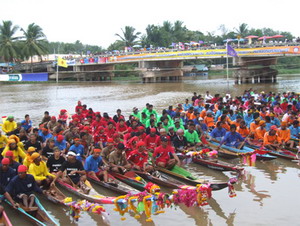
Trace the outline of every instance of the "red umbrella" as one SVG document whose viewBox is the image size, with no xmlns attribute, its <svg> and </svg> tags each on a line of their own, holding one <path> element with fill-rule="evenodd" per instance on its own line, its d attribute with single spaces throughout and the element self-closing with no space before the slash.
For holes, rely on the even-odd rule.
<svg viewBox="0 0 300 226">
<path fill-rule="evenodd" d="M 260 40 L 269 39 L 273 37 L 268 36 L 263 36 L 257 39 Z"/>
<path fill-rule="evenodd" d="M 259 37 L 254 35 L 250 35 L 244 38 L 247 39 L 257 38 Z"/>
<path fill-rule="evenodd" d="M 281 35 L 275 35 L 270 38 L 283 38 L 285 36 Z"/>
</svg>

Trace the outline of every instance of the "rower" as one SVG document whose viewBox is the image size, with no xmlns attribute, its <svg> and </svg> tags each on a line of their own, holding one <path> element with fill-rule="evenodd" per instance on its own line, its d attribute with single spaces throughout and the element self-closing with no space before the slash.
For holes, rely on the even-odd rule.
<svg viewBox="0 0 300 226">
<path fill-rule="evenodd" d="M 278 135 L 277 134 L 277 127 L 274 125 L 270 127 L 270 131 L 265 133 L 264 138 L 263 144 L 265 147 L 265 148 L 273 150 L 279 150 L 281 145 L 281 141 Z"/>
<path fill-rule="evenodd" d="M 259 123 L 261 121 L 260 117 L 258 117 L 253 121 L 255 122 L 251 122 L 250 125 L 250 133 L 251 131 L 254 135 L 256 129 L 260 126 Z"/>
<path fill-rule="evenodd" d="M 8 142 L 7 135 L 6 137 L 3 133 L 2 135 L 2 131 L 0 129 L 0 153 L 3 153 L 1 152 L 5 149 L 4 148 Z"/>
<path fill-rule="evenodd" d="M 85 185 L 84 184 L 86 180 L 86 173 L 83 167 L 82 162 L 76 159 L 76 153 L 69 151 L 67 154 L 67 159 L 62 165 L 59 171 L 54 179 L 52 183 L 54 184 L 56 180 L 62 176 L 64 171 L 66 171 L 67 176 L 63 178 L 63 182 L 64 182 L 70 185 L 75 184 L 75 185 L 79 185 L 84 191 L 87 189 Z"/>
<path fill-rule="evenodd" d="M 259 123 L 259 127 L 255 129 L 254 134 L 254 140 L 262 142 L 260 141 L 263 141 L 264 137 L 265 132 L 266 134 L 266 130 L 265 128 L 266 124 L 264 120 L 261 120 Z"/>
<path fill-rule="evenodd" d="M 12 151 L 14 156 L 14 160 L 18 162 L 20 161 L 20 156 L 23 160 L 26 156 L 26 155 L 23 150 L 19 147 L 17 145 L 16 141 L 13 139 L 9 139 L 8 142 L 7 146 L 5 148 L 2 153 L 2 156 L 6 156 L 5 155 L 7 151 Z"/>
<path fill-rule="evenodd" d="M 243 138 L 246 138 L 249 134 L 250 132 L 247 126 L 246 127 L 246 123 L 243 119 L 241 122 L 240 120 L 240 124 L 237 128 L 237 132 L 240 133 Z"/>
<path fill-rule="evenodd" d="M 97 148 L 96 147 L 93 151 L 93 155 L 88 156 L 85 162 L 84 167 L 85 170 L 89 176 L 98 178 L 106 183 L 108 182 L 108 175 L 107 170 L 104 170 L 100 168 L 103 167 L 104 163 L 103 165 L 102 157 L 100 155 L 101 149 Z"/>
<path fill-rule="evenodd" d="M 156 128 L 151 128 L 150 130 L 150 134 L 146 136 L 145 141 L 147 150 L 153 153 L 153 152 L 156 147 L 156 143 L 155 142 L 158 136 L 156 133 Z"/>
<path fill-rule="evenodd" d="M 14 159 L 14 155 L 12 151 L 7 151 L 5 155 L 5 158 L 8 158 L 10 162 L 9 165 L 17 174 L 17 170 L 19 166 L 20 165 L 21 165 L 20 163 L 15 161 Z"/>
<path fill-rule="evenodd" d="M 128 157 L 127 159 L 130 164 L 132 164 L 132 168 L 135 170 L 141 171 L 145 171 L 149 173 L 153 172 L 153 166 L 148 164 L 148 153 L 146 150 L 146 146 L 145 142 L 141 141 L 140 140 L 137 144 L 137 147 L 138 149 L 132 151 Z"/>
<path fill-rule="evenodd" d="M 50 172 L 51 173 L 55 175 L 57 174 L 62 165 L 65 161 L 65 159 L 62 155 L 61 157 L 61 152 L 59 148 L 58 147 L 54 147 L 53 149 L 53 153 L 54 153 L 47 161 L 47 166 Z"/>
<path fill-rule="evenodd" d="M 86 155 L 84 153 L 84 147 L 81 143 L 81 139 L 79 138 L 75 138 L 74 141 L 75 143 L 70 147 L 69 151 L 71 151 L 75 153 L 76 153 L 77 157 L 75 158 L 81 161 L 83 161 L 86 157 Z"/>
<path fill-rule="evenodd" d="M 102 151 L 100 154 L 105 165 L 109 166 L 109 157 L 110 153 L 111 153 L 115 150 L 116 150 L 115 146 L 114 145 L 113 139 L 112 138 L 108 138 L 106 145 L 106 146 Z"/>
<path fill-rule="evenodd" d="M 199 136 L 196 130 L 195 129 L 195 124 L 191 123 L 190 125 L 189 123 L 188 130 L 185 131 L 184 136 L 186 137 L 188 145 L 188 147 L 200 146 L 201 143 L 200 142 Z"/>
<path fill-rule="evenodd" d="M 161 145 L 155 149 L 155 150 L 152 157 L 152 162 L 154 166 L 157 166 L 169 169 L 172 169 L 176 164 L 179 165 L 180 165 L 180 161 L 176 154 L 175 153 L 174 148 L 170 145 L 168 145 L 168 141 L 167 137 L 163 136 L 162 138 L 161 136 Z M 172 155 L 172 159 L 171 157 Z"/>
<path fill-rule="evenodd" d="M 294 139 L 299 139 L 300 137 L 300 131 L 299 122 L 298 120 L 294 120 L 292 124 L 289 128 L 291 132 L 291 138 Z"/>
<path fill-rule="evenodd" d="M 53 138 L 51 138 L 46 141 L 46 145 L 43 149 L 42 152 L 41 156 L 42 154 L 42 159 L 45 161 L 47 161 L 49 157 L 51 157 L 53 154 L 53 149 L 55 146 L 55 142 Z"/>
<path fill-rule="evenodd" d="M 27 149 L 27 153 L 25 158 L 23 162 L 23 166 L 24 164 L 28 169 L 29 167 L 32 162 L 31 155 L 36 152 L 36 148 L 34 147 L 30 147 Z"/>
<path fill-rule="evenodd" d="M 18 202 L 22 202 L 25 207 L 33 207 L 35 202 L 35 197 L 34 192 L 40 193 L 40 194 L 45 192 L 41 190 L 41 189 L 37 184 L 34 178 L 31 174 L 27 174 L 26 171 L 27 171 L 27 167 L 21 164 L 18 168 L 18 175 L 15 176 L 9 183 L 6 188 L 7 192 L 14 197 L 14 199 Z"/>
<path fill-rule="evenodd" d="M 50 173 L 49 172 L 45 162 L 44 161 L 43 162 L 39 153 L 36 152 L 31 155 L 31 158 L 32 162 L 30 165 L 28 171 L 29 174 L 33 175 L 35 180 L 38 185 L 43 187 L 44 189 L 49 187 L 51 183 L 55 177 L 56 176 Z"/>
<path fill-rule="evenodd" d="M 216 128 L 214 128 L 210 134 L 211 140 L 216 142 L 220 142 L 226 134 L 226 129 L 224 129 L 222 125 L 224 123 L 220 121 L 218 123 L 217 121 Z"/>
<path fill-rule="evenodd" d="M 281 122 L 281 126 L 280 129 L 278 129 L 277 133 L 280 139 L 283 146 L 283 147 L 287 146 L 291 148 L 294 147 L 294 142 L 295 141 L 291 140 L 291 132 L 289 128 L 287 128 L 288 124 L 287 122 Z"/>
<path fill-rule="evenodd" d="M 19 205 L 16 203 L 15 202 L 11 196 L 5 189 L 1 184 L 0 187 L 0 195 L 4 196 L 12 205 L 13 208 L 15 209 L 19 208 Z M 1 219 L 4 209 L 2 205 L 0 205 L 0 217 Z M 5 225 L 4 223 L 3 225 Z"/>
<path fill-rule="evenodd" d="M 184 130 L 182 129 L 178 129 L 176 133 L 176 135 L 173 140 L 173 145 L 175 149 L 175 151 L 181 153 L 188 149 L 187 146 L 187 140 L 185 136 L 184 138 Z"/>
<path fill-rule="evenodd" d="M 224 143 L 227 146 L 238 148 L 240 146 L 240 142 L 244 141 L 245 139 L 237 132 L 236 131 L 236 125 L 232 124 L 234 125 L 230 125 L 230 130 L 231 131 L 227 132 L 217 149 L 219 149 Z"/>
<path fill-rule="evenodd" d="M 126 171 L 131 169 L 131 164 L 128 163 L 125 151 L 125 147 L 123 143 L 119 143 L 117 146 L 117 149 L 111 153 L 110 153 L 109 157 L 110 169 L 111 170 L 115 172 L 121 173 L 125 173 Z"/>
<path fill-rule="evenodd" d="M 16 172 L 10 167 L 9 166 L 10 160 L 7 158 L 3 158 L 1 162 L 0 169 L 0 182 L 1 186 L 5 188 L 14 176 L 16 176 Z"/>
</svg>

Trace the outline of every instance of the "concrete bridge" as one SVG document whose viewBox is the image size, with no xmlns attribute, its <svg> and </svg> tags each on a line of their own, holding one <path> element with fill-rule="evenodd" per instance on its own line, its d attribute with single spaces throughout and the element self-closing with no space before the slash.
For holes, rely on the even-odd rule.
<svg viewBox="0 0 300 226">
<path fill-rule="evenodd" d="M 69 76 L 74 76 L 79 80 L 107 80 L 114 76 L 115 68 L 116 64 L 138 63 L 137 71 L 144 82 L 181 81 L 183 74 L 182 69 L 184 60 L 227 58 L 226 49 L 219 49 L 177 50 L 172 50 L 165 52 L 141 52 L 132 54 L 127 53 L 116 55 L 106 55 L 82 59 L 67 61 L 69 66 L 67 70 L 59 72 L 59 78 L 65 78 Z M 277 57 L 288 56 L 300 56 L 300 46 L 294 45 L 292 46 L 275 46 L 252 48 L 238 48 L 234 50 L 237 52 L 238 57 L 228 57 L 233 58 L 233 65 L 238 66 L 238 69 L 234 70 L 234 75 L 236 83 L 259 82 L 276 82 L 277 71 L 269 67 L 277 63 Z M 260 68 L 253 69 L 253 66 L 260 66 Z"/>
</svg>

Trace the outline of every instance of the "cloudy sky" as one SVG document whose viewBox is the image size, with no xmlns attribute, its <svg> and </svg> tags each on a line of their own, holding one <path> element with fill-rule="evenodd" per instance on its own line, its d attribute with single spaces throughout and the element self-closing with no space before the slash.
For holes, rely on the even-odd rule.
<svg viewBox="0 0 300 226">
<path fill-rule="evenodd" d="M 196 0 L 183 1 L 175 0 L 153 0 L 147 1 L 127 0 L 88 0 L 84 1 L 74 0 L 53 0 L 49 1 L 43 0 L 9 0 L 1 2 L 1 7 L 0 20 L 10 20 L 15 24 L 25 28 L 33 22 L 41 26 L 49 41 L 53 41 L 74 42 L 79 40 L 85 44 L 92 44 L 106 47 L 117 39 L 114 33 L 120 33 L 122 27 L 129 25 L 134 27 L 140 32 L 145 33 L 145 29 L 148 24 L 162 24 L 163 21 L 168 20 L 172 22 L 176 20 L 182 20 L 189 30 L 199 30 L 203 32 L 218 32 L 219 24 L 224 24 L 227 28 L 231 30 L 243 22 L 248 24 L 251 27 L 258 28 L 269 27 L 275 30 L 288 31 L 296 36 L 300 36 L 300 28 L 298 24 L 299 18 L 297 11 L 300 5 L 300 0 L 287 0 L 283 1 L 275 0 L 253 0 L 249 1 L 233 0 L 210 0 L 206 1 Z"/>
</svg>

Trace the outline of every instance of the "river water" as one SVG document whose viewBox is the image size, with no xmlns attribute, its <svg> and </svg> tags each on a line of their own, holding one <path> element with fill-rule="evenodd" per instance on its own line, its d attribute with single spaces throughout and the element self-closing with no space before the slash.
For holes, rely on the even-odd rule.
<svg viewBox="0 0 300 226">
<path fill-rule="evenodd" d="M 145 223 L 145 216 L 138 220 L 126 214 L 126 221 L 121 221 L 119 215 L 113 210 L 113 206 L 105 205 L 111 225 L 188 225 L 300 225 L 299 218 L 299 208 L 300 198 L 299 194 L 300 184 L 300 167 L 294 162 L 279 159 L 271 162 L 257 162 L 255 167 L 245 167 L 245 173 L 239 182 L 235 186 L 237 195 L 234 199 L 229 197 L 226 189 L 214 192 L 208 206 L 188 208 L 183 206 L 171 209 L 166 209 L 166 213 L 151 217 L 154 223 Z M 124 115 L 128 116 L 133 107 L 143 108 L 146 103 L 152 103 L 159 112 L 168 106 L 184 102 L 185 98 L 190 98 L 193 92 L 204 94 L 208 89 L 212 94 L 217 93 L 223 94 L 227 93 L 228 87 L 225 78 L 213 78 L 198 79 L 192 78 L 179 83 L 144 84 L 136 82 L 78 83 L 62 83 L 57 85 L 50 83 L 0 85 L 0 116 L 14 115 L 19 122 L 26 113 L 30 115 L 35 125 L 39 123 L 45 110 L 49 111 L 51 115 L 58 115 L 60 109 L 67 109 L 70 113 L 74 113 L 74 107 L 79 99 L 89 107 L 92 107 L 94 111 L 107 112 L 112 116 L 118 108 L 122 109 Z M 230 79 L 229 88 L 231 95 L 241 95 L 244 90 L 251 88 L 261 91 L 269 91 L 278 92 L 291 91 L 300 92 L 300 81 L 297 75 L 291 76 L 279 76 L 277 84 L 251 84 L 235 85 Z M 187 168 L 201 178 L 218 181 L 226 181 L 233 176 L 230 172 L 220 172 L 207 169 L 190 163 Z M 42 199 L 42 202 L 46 208 L 63 225 L 76 225 L 68 215 L 68 210 Z M 100 216 L 83 212 L 78 225 L 105 225 Z M 5 206 L 14 224 L 28 225 L 22 218 Z M 117 195 L 108 191 L 95 187 L 99 193 L 112 196 Z M 230 160 L 238 164 L 240 160 Z M 68 196 L 70 194 L 63 190 Z"/>
</svg>

